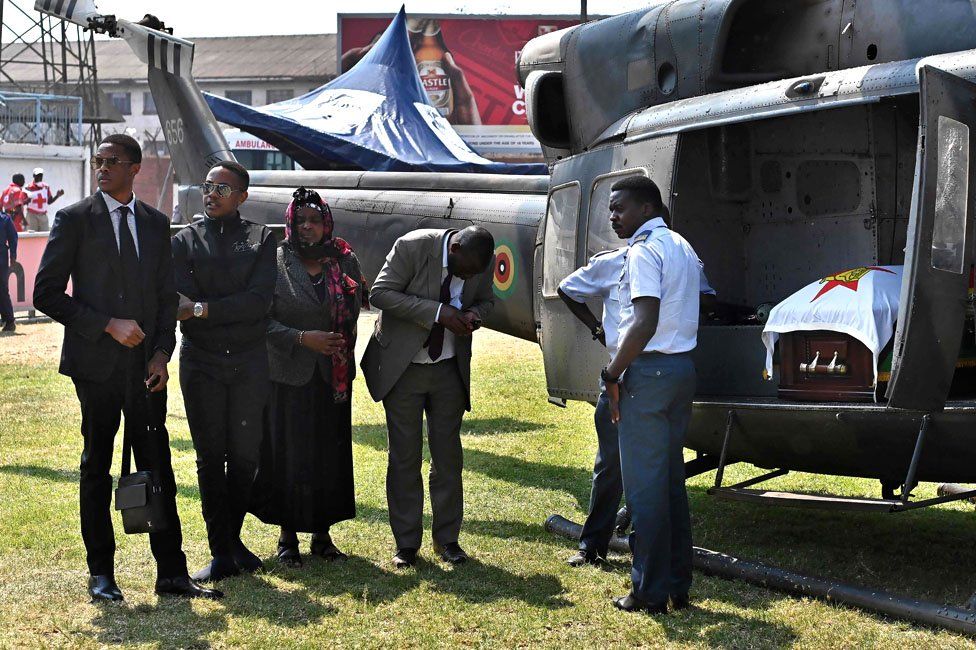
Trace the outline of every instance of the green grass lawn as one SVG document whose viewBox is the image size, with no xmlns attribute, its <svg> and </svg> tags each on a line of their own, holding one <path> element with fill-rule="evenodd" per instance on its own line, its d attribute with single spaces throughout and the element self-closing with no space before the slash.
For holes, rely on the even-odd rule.
<svg viewBox="0 0 976 650">
<path fill-rule="evenodd" d="M 266 572 L 221 583 L 228 596 L 218 603 L 159 599 L 152 593 L 155 569 L 145 536 L 124 536 L 117 520 L 117 577 L 127 599 L 122 605 L 90 605 L 85 589 L 87 574 L 77 515 L 78 465 L 81 446 L 78 405 L 70 381 L 56 373 L 58 325 L 29 325 L 0 340 L 0 647 L 97 646 L 120 644 L 173 647 L 459 646 L 625 647 L 650 646 L 750 648 L 797 647 L 835 648 L 848 647 L 930 648 L 974 647 L 965 637 L 697 574 L 692 592 L 698 608 L 658 619 L 615 611 L 609 597 L 626 593 L 629 585 L 628 557 L 614 557 L 612 571 L 565 566 L 574 544 L 548 535 L 541 524 L 553 512 L 581 521 L 585 514 L 595 442 L 590 405 L 575 403 L 561 410 L 546 403 L 541 355 L 537 346 L 488 331 L 475 339 L 474 408 L 464 423 L 466 517 L 461 542 L 476 560 L 454 569 L 436 559 L 427 542 L 416 570 L 394 571 L 384 491 L 386 444 L 382 407 L 372 402 L 358 379 L 353 411 L 358 517 L 333 528 L 334 540 L 351 558 L 335 565 L 307 558 L 303 569 L 282 569 L 272 560 L 277 531 L 249 516 L 244 541 L 266 560 Z M 938 601 L 962 604 L 976 588 L 976 515 L 971 504 L 957 503 L 893 516 L 765 508 L 715 501 L 704 493 L 714 476 L 710 473 L 693 479 L 689 485 L 696 545 L 797 570 Z M 168 420 L 186 549 L 192 571 L 208 560 L 192 447 L 177 384 L 172 383 Z M 776 487 L 877 496 L 875 482 L 791 474 L 772 483 Z M 726 481 L 749 475 L 749 468 L 732 467 Z M 932 495 L 936 486 L 922 485 L 919 494 Z"/>
</svg>

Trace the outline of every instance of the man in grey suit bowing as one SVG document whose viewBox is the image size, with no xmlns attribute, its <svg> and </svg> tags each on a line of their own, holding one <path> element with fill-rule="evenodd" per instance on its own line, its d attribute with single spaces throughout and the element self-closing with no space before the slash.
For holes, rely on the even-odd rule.
<svg viewBox="0 0 976 650">
<path fill-rule="evenodd" d="M 421 475 L 423 418 L 426 413 L 431 461 L 429 485 L 433 515 L 432 532 L 435 552 L 452 565 L 463 563 L 468 557 L 458 542 L 463 515 L 461 425 L 464 410 L 470 410 L 471 335 L 494 306 L 492 285 L 493 237 L 486 229 L 472 226 L 461 230 L 421 229 L 397 239 L 371 289 L 370 303 L 381 312 L 361 363 L 368 390 L 375 401 L 383 401 L 387 419 L 389 450 L 387 493 L 390 521 L 397 548 L 393 561 L 398 569 L 414 565 L 422 537 L 423 487 Z"/>
</svg>

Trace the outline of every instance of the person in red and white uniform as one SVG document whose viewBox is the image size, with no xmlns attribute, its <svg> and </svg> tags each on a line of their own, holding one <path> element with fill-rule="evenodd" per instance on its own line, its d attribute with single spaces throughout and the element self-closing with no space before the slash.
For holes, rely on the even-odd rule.
<svg viewBox="0 0 976 650">
<path fill-rule="evenodd" d="M 26 221 L 24 215 L 24 206 L 28 199 L 27 195 L 23 188 L 25 181 L 23 174 L 18 173 L 13 175 L 11 184 L 0 195 L 0 210 L 10 218 L 14 227 L 17 232 L 23 232 L 26 228 Z"/>
<path fill-rule="evenodd" d="M 38 167 L 33 170 L 33 181 L 28 185 L 24 189 L 28 199 L 25 205 L 28 231 L 49 231 L 50 227 L 47 213 L 48 207 L 64 194 L 63 189 L 59 189 L 56 194 L 52 193 L 50 186 L 43 182 L 44 169 Z"/>
</svg>

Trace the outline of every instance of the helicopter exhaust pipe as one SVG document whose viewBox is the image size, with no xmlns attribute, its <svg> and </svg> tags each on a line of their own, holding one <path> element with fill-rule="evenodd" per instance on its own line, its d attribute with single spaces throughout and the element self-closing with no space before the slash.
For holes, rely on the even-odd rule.
<svg viewBox="0 0 976 650">
<path fill-rule="evenodd" d="M 812 597 L 832 603 L 838 603 L 903 620 L 947 629 L 976 636 L 976 604 L 963 608 L 906 598 L 878 590 L 871 590 L 829 580 L 812 577 L 750 561 L 737 558 L 706 549 L 694 547 L 694 567 L 705 574 L 730 579 L 738 579 L 754 585 L 801 596 Z M 569 539 L 578 540 L 583 526 L 555 514 L 545 520 L 546 531 Z M 610 541 L 610 549 L 619 553 L 630 553 L 626 538 L 615 536 Z"/>
<path fill-rule="evenodd" d="M 945 496 L 956 495 L 972 491 L 974 488 L 952 483 L 943 483 L 938 486 L 937 491 L 938 496 Z M 971 497 L 966 500 L 972 503 L 976 503 L 976 497 Z"/>
</svg>

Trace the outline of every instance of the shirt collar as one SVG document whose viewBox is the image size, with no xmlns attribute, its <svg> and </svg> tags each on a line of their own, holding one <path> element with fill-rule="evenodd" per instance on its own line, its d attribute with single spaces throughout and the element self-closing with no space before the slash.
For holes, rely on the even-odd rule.
<svg viewBox="0 0 976 650">
<path fill-rule="evenodd" d="M 101 192 L 103 198 L 110 213 L 114 212 L 121 206 L 126 205 L 130 212 L 133 216 L 135 212 L 135 202 L 136 200 L 134 192 L 129 202 L 125 204 L 121 203 L 105 192 Z"/>
<path fill-rule="evenodd" d="M 649 220 L 639 227 L 632 237 L 628 238 L 628 245 L 633 245 L 637 238 L 643 233 L 649 232 L 658 228 L 667 228 L 666 224 L 662 217 L 656 217 L 650 220 Z"/>
</svg>

